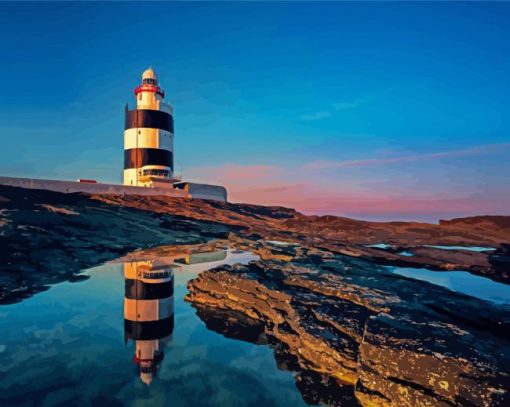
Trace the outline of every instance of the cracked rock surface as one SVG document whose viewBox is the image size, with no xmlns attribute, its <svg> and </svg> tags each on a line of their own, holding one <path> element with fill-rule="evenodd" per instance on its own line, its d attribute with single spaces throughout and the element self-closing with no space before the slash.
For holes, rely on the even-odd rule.
<svg viewBox="0 0 510 407">
<path fill-rule="evenodd" d="M 296 383 L 306 397 L 315 394 L 322 403 L 333 405 L 402 406 L 501 406 L 509 404 L 510 374 L 510 309 L 449 291 L 444 288 L 394 275 L 383 268 L 363 260 L 336 255 L 328 256 L 310 262 L 303 258 L 289 262 L 268 259 L 244 265 L 224 266 L 202 273 L 188 284 L 189 293 L 186 299 L 196 307 L 199 315 L 209 327 L 227 336 L 271 345 L 280 368 L 297 371 Z"/>
<path fill-rule="evenodd" d="M 391 273 L 384 266 L 426 267 L 436 271 L 463 270 L 508 284 L 510 280 L 510 216 L 485 216 L 441 221 L 439 225 L 411 222 L 369 222 L 330 216 L 306 216 L 292 209 L 163 197 L 69 194 L 0 186 L 0 304 L 20 301 L 56 283 L 84 279 L 81 270 L 132 252 L 167 245 L 179 251 L 186 245 L 223 246 L 250 251 L 260 256 L 260 260 L 246 265 L 224 266 L 202 273 L 190 283 L 187 297 L 208 327 L 229 337 L 272 347 L 278 367 L 295 372 L 296 384 L 307 402 L 332 405 L 399 406 L 510 406 L 510 308 L 452 292 L 444 288 Z M 426 245 L 486 246 L 496 249 L 489 252 L 437 249 Z M 366 246 L 380 243 L 388 244 L 384 249 Z M 153 249 L 163 254 L 165 249 Z"/>
<path fill-rule="evenodd" d="M 80 271 L 136 250 L 167 244 L 198 244 L 217 239 L 226 239 L 230 242 L 243 241 L 242 245 L 250 250 L 256 250 L 261 257 L 275 258 L 277 250 L 268 248 L 259 242 L 274 240 L 297 244 L 307 249 L 310 256 L 316 256 L 312 251 L 338 254 L 368 260 L 373 263 L 409 267 L 425 267 L 436 271 L 463 270 L 505 283 L 510 283 L 510 216 L 482 216 L 441 221 L 439 225 L 414 222 L 371 222 L 331 216 L 306 216 L 292 209 L 158 196 L 65 194 L 56 192 L 0 186 L 0 304 L 19 301 L 45 289 L 50 285 L 58 282 L 80 280 Z M 443 250 L 423 245 L 491 246 L 496 250 L 486 252 L 472 252 L 464 250 Z M 289 260 L 292 256 L 285 250 L 280 250 L 279 260 Z M 366 246 L 383 242 L 389 245 L 386 250 Z M 403 255 L 407 251 L 413 255 Z"/>
</svg>

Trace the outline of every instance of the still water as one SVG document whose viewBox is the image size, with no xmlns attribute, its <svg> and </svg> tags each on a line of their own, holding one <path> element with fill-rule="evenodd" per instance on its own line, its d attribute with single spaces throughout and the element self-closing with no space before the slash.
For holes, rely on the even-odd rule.
<svg viewBox="0 0 510 407">
<path fill-rule="evenodd" d="M 85 271 L 90 279 L 76 283 L 62 283 L 19 303 L 0 307 L 0 405 L 35 406 L 72 405 L 194 406 L 277 405 L 306 405 L 296 387 L 292 373 L 277 369 L 271 348 L 226 338 L 206 328 L 191 305 L 183 300 L 187 291 L 186 284 L 200 272 L 222 264 L 245 263 L 256 257 L 248 253 L 236 253 L 227 250 L 172 259 L 136 259 L 123 263 L 109 263 Z"/>
<path fill-rule="evenodd" d="M 510 304 L 510 285 L 497 282 L 490 279 L 475 275 L 465 271 L 446 271 L 442 272 L 434 271 L 423 268 L 393 267 L 387 267 L 390 271 L 403 276 L 427 282 L 444 287 L 452 291 L 458 292 L 480 299 L 500 304 Z"/>
<path fill-rule="evenodd" d="M 457 246 L 435 245 L 426 245 L 423 247 L 439 248 L 437 249 L 448 250 L 460 250 L 476 252 L 487 252 L 494 251 L 497 249 L 492 247 L 469 246 Z"/>
</svg>

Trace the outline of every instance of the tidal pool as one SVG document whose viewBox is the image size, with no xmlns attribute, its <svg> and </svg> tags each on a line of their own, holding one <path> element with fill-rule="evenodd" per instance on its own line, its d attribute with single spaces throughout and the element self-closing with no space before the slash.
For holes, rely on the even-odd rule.
<svg viewBox="0 0 510 407">
<path fill-rule="evenodd" d="M 384 243 L 379 243 L 375 244 L 371 244 L 365 245 L 365 247 L 374 248 L 384 249 L 385 250 L 391 248 L 391 245 Z"/>
<path fill-rule="evenodd" d="M 77 283 L 62 283 L 19 303 L 0 306 L 0 405 L 46 406 L 59 405 L 214 406 L 242 406 L 306 405 L 296 387 L 293 373 L 277 369 L 272 350 L 268 347 L 227 338 L 206 328 L 191 305 L 183 300 L 187 282 L 204 270 L 223 264 L 244 263 L 257 258 L 251 254 L 222 251 L 184 256 L 172 260 L 139 258 L 124 263 L 109 263 L 86 270 L 88 279 Z"/>
<path fill-rule="evenodd" d="M 423 268 L 388 267 L 389 270 L 400 275 L 418 280 L 424 281 L 450 289 L 450 290 L 458 292 L 480 299 L 500 304 L 510 304 L 510 285 L 500 283 L 480 276 L 474 275 L 466 271 L 434 271 Z"/>
<path fill-rule="evenodd" d="M 469 246 L 461 246 L 433 245 L 424 245 L 424 247 L 428 247 L 440 249 L 445 250 L 463 250 L 477 252 L 495 251 L 497 249 L 492 247 Z"/>
</svg>

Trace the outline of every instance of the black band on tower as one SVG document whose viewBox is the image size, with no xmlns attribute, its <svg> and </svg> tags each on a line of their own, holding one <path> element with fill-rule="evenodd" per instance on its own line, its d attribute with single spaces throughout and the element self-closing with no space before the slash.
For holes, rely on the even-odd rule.
<svg viewBox="0 0 510 407">
<path fill-rule="evenodd" d="M 140 168 L 147 165 L 154 165 L 170 167 L 173 171 L 173 153 L 167 150 L 152 148 L 136 148 L 134 149 L 130 149 L 124 150 L 124 169 L 135 168 Z"/>
<path fill-rule="evenodd" d="M 135 340 L 151 340 L 163 338 L 171 334 L 174 328 L 174 313 L 169 317 L 161 320 L 153 321 L 132 321 L 125 319 L 124 322 L 125 334 L 127 338 Z"/>
<path fill-rule="evenodd" d="M 132 128 L 154 128 L 168 131 L 174 133 L 173 117 L 169 113 L 156 110 L 127 110 L 125 117 L 125 130 Z"/>
<path fill-rule="evenodd" d="M 144 282 L 139 280 L 129 279 L 125 279 L 125 297 L 129 299 L 140 299 L 145 300 L 162 299 L 167 298 L 173 295 L 173 281 L 169 281 L 162 283 L 153 284 Z"/>
</svg>

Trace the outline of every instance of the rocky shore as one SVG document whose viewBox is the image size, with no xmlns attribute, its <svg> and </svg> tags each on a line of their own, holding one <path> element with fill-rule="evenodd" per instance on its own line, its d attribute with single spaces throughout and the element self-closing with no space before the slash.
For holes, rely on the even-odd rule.
<svg viewBox="0 0 510 407">
<path fill-rule="evenodd" d="M 233 233 L 234 237 L 242 236 L 249 239 L 252 246 L 261 240 L 275 240 L 299 244 L 305 247 L 326 249 L 332 252 L 365 259 L 380 264 L 409 267 L 424 267 L 438 271 L 463 270 L 501 282 L 510 283 L 510 216 L 479 216 L 440 221 L 438 225 L 418 222 L 372 222 L 332 216 L 306 216 L 292 209 L 280 207 L 267 207 L 244 204 L 236 204 L 162 197 L 155 197 L 148 199 L 108 195 L 90 197 L 103 203 L 181 216 L 199 221 L 217 222 L 225 226 L 235 227 L 239 233 Z M 494 248 L 489 251 L 445 250 L 429 246 L 456 246 L 461 247 L 480 246 Z M 387 250 L 368 246 L 381 243 L 388 245 Z"/>
<path fill-rule="evenodd" d="M 288 253 L 290 261 L 267 259 L 245 265 L 224 266 L 205 272 L 189 283 L 187 300 L 191 302 L 208 327 L 227 336 L 256 343 L 266 343 L 273 347 L 280 368 L 297 372 L 296 381 L 305 398 L 315 395 L 314 401 L 330 405 L 397 406 L 503 406 L 509 403 L 510 375 L 510 306 L 499 306 L 449 291 L 431 284 L 396 276 L 384 268 L 363 260 L 316 250 L 297 254 L 291 249 Z"/>
<path fill-rule="evenodd" d="M 135 250 L 165 244 L 195 244 L 218 238 L 227 237 L 229 232 L 236 229 L 213 222 L 203 221 L 199 222 L 170 214 L 157 214 L 132 208 L 105 204 L 82 194 L 62 194 L 56 192 L 0 187 L 0 257 L 2 261 L 0 267 L 0 304 L 17 302 L 62 281 L 78 281 L 86 277 L 79 274 L 83 269 L 97 265 Z"/>
<path fill-rule="evenodd" d="M 480 300 L 429 283 L 403 277 L 388 271 L 387 265 L 426 268 L 440 272 L 463 270 L 506 284 L 510 283 L 510 217 L 484 216 L 443 221 L 438 224 L 410 222 L 369 222 L 330 216 L 306 216 L 291 209 L 162 197 L 68 194 L 0 186 L 0 304 L 17 302 L 62 281 L 78 281 L 87 277 L 79 273 L 84 269 L 117 258 L 149 254 L 162 257 L 228 247 L 257 254 L 261 260 L 245 265 L 224 266 L 204 272 L 189 283 L 187 298 L 207 327 L 228 337 L 272 347 L 279 368 L 295 372 L 296 384 L 306 401 L 312 404 L 382 406 L 502 406 L 510 404 L 510 307 Z M 462 246 L 452 250 L 430 246 Z M 478 251 L 465 250 L 465 246 L 479 246 Z"/>
<path fill-rule="evenodd" d="M 196 244 L 218 239 L 228 239 L 250 250 L 261 250 L 261 242 L 273 240 L 299 244 L 301 247 L 319 249 L 380 264 L 411 267 L 424 267 L 435 270 L 464 270 L 505 283 L 510 282 L 510 217 L 498 216 L 485 216 L 441 221 L 438 225 L 413 222 L 370 222 L 330 216 L 306 216 L 292 209 L 165 197 L 71 194 L 0 186 L 0 253 L 2 260 L 0 268 L 0 303 L 17 301 L 60 281 L 80 279 L 80 270 L 120 256 L 134 250 L 167 244 Z M 426 245 L 488 246 L 496 250 L 483 252 L 436 249 Z M 389 245 L 385 250 L 367 246 L 381 243 Z"/>
</svg>

